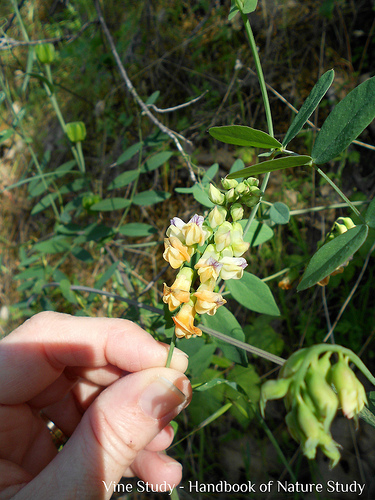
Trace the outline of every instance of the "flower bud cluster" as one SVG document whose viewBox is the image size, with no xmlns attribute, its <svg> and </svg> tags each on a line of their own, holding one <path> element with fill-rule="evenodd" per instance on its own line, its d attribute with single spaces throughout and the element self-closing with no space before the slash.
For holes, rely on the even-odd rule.
<svg viewBox="0 0 375 500">
<path fill-rule="evenodd" d="M 342 234 L 355 227 L 355 225 L 350 217 L 339 217 L 335 222 L 329 234 L 324 242 L 321 246 L 326 243 L 332 240 L 338 236 Z M 350 259 L 339 266 L 329 275 L 317 283 L 317 284 L 321 286 L 325 286 L 329 283 L 330 277 L 339 274 L 343 273 L 344 269 L 349 263 Z"/>
<path fill-rule="evenodd" d="M 210 199 L 216 204 L 206 218 L 196 214 L 186 223 L 176 216 L 172 219 L 164 240 L 164 250 L 163 257 L 173 269 L 180 269 L 172 286 L 164 285 L 163 302 L 168 305 L 169 311 L 179 310 L 173 318 L 176 336 L 189 338 L 193 335 L 202 335 L 201 330 L 194 325 L 195 314 L 204 314 L 213 315 L 221 305 L 225 304 L 226 300 L 215 290 L 219 280 L 240 279 L 247 264 L 246 260 L 241 256 L 249 249 L 249 244 L 243 240 L 243 230 L 240 222 L 243 217 L 244 211 L 242 203 L 250 203 L 250 197 L 253 201 L 259 199 L 256 179 L 251 178 L 241 183 L 226 179 L 222 181 L 225 193 L 210 185 Z M 195 279 L 199 279 L 199 283 L 195 289 Z M 195 264 L 191 263 L 194 255 Z"/>
<path fill-rule="evenodd" d="M 245 205 L 250 208 L 255 206 L 258 203 L 262 193 L 258 186 L 259 184 L 259 180 L 255 178 L 251 177 L 240 182 L 234 179 L 222 179 L 222 185 L 226 192 L 224 193 L 220 190 L 211 184 L 209 190 L 209 197 L 211 201 L 217 205 L 226 206 L 226 207 L 230 204 L 236 203 L 241 206 Z"/>
<path fill-rule="evenodd" d="M 318 446 L 330 460 L 330 468 L 334 467 L 340 459 L 339 444 L 333 440 L 330 431 L 331 424 L 339 406 L 346 418 L 358 418 L 359 413 L 367 402 L 364 388 L 349 366 L 349 357 L 343 354 L 337 345 L 339 359 L 335 364 L 331 363 L 332 350 L 321 353 L 320 346 L 302 349 L 294 353 L 283 366 L 278 379 L 265 382 L 261 389 L 261 397 L 260 406 L 263 417 L 267 401 L 283 398 L 288 412 L 286 419 L 289 432 L 296 441 L 300 443 L 305 456 L 310 459 L 315 458 Z"/>
</svg>

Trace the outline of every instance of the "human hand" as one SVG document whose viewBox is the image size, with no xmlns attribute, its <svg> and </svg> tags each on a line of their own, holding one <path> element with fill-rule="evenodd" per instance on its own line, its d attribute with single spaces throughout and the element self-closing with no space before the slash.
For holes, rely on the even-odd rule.
<svg viewBox="0 0 375 500">
<path fill-rule="evenodd" d="M 173 439 L 173 431 L 169 423 L 191 400 L 191 385 L 183 373 L 189 364 L 186 355 L 175 348 L 170 368 L 165 368 L 169 346 L 158 342 L 130 320 L 76 317 L 46 311 L 31 318 L 0 342 L 0 499 L 70 499 L 108 499 L 120 477 L 135 475 L 156 487 L 164 482 L 172 486 L 181 482 L 181 465 L 160 451 L 168 447 Z M 40 414 L 41 410 L 67 436 L 71 436 L 59 454 L 43 419 Z"/>
</svg>

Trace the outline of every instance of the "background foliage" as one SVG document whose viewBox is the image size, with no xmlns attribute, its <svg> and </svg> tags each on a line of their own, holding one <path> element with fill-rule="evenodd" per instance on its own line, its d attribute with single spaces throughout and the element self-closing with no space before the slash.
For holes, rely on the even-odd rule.
<svg viewBox="0 0 375 500">
<path fill-rule="evenodd" d="M 205 192 L 209 182 L 227 174 L 236 161 L 238 169 L 255 162 L 257 151 L 218 143 L 206 132 L 209 127 L 236 123 L 265 130 L 261 99 L 244 33 L 237 18 L 227 21 L 230 1 L 207 1 L 144 0 L 136 3 L 104 2 L 103 14 L 123 64 L 142 101 L 165 110 L 207 93 L 195 104 L 164 114 L 149 108 L 166 127 L 185 136 L 191 143 L 181 142 L 191 161 L 191 171 L 170 137 L 153 124 L 134 101 L 119 72 L 91 0 L 46 2 L 27 0 L 20 3 L 20 23 L 11 0 L 0 5 L 1 31 L 0 147 L 1 231 L 1 327 L 4 334 L 38 311 L 48 309 L 76 314 L 132 318 L 159 338 L 166 341 L 172 333 L 164 323 L 161 298 L 162 283 L 173 280 L 162 258 L 162 240 L 170 218 L 176 215 L 185 220 L 211 206 Z M 301 346 L 323 341 L 345 300 L 351 298 L 334 330 L 334 340 L 357 352 L 374 372 L 374 331 L 373 261 L 369 262 L 359 288 L 352 293 L 371 241 L 359 250 L 344 273 L 331 278 L 327 289 L 314 287 L 300 293 L 277 286 L 290 267 L 298 276 L 337 216 L 349 214 L 345 208 L 316 209 L 342 201 L 308 169 L 301 167 L 272 173 L 260 219 L 268 221 L 253 242 L 248 270 L 271 287 L 281 316 L 262 315 L 233 299 L 212 318 L 220 324 L 238 325 L 248 343 L 285 357 Z M 192 404 L 180 421 L 173 453 L 184 463 L 184 480 L 241 482 L 247 480 L 259 482 L 288 476 L 264 426 L 269 426 L 299 481 L 351 478 L 369 484 L 374 472 L 369 428 L 363 423 L 355 436 L 351 424 L 338 419 L 336 432 L 345 448 L 340 465 L 329 473 L 322 457 L 311 465 L 299 454 L 284 427 L 282 406 L 271 404 L 266 425 L 256 413 L 260 381 L 275 369 L 271 363 L 251 356 L 248 367 L 234 365 L 231 353 L 218 348 L 219 342 L 207 337 L 178 343 L 190 356 L 189 373 L 195 386 L 220 378 L 227 381 L 195 392 Z M 262 1 L 251 19 L 267 82 L 279 94 L 269 90 L 277 140 L 282 140 L 294 114 L 287 103 L 299 108 L 322 73 L 334 67 L 334 83 L 311 120 L 317 127 L 345 95 L 374 72 L 375 49 L 372 1 Z M 374 197 L 373 149 L 354 145 L 325 167 L 327 173 L 354 202 Z M 53 93 L 66 122 L 84 121 L 88 136 L 82 144 L 86 172 L 77 167 L 68 138 L 64 135 L 48 92 Z M 52 39 L 57 53 L 51 67 L 52 85 L 35 55 L 34 45 L 16 43 Z M 294 140 L 302 154 L 310 152 L 315 130 L 308 126 Z M 371 124 L 359 139 L 368 145 L 374 142 L 375 130 Z M 290 208 L 291 222 L 287 225 L 275 202 L 282 202 Z M 100 295 L 81 287 L 92 287 L 108 295 Z M 214 422 L 202 425 L 207 418 Z M 192 171 L 198 182 L 194 185 Z"/>
</svg>

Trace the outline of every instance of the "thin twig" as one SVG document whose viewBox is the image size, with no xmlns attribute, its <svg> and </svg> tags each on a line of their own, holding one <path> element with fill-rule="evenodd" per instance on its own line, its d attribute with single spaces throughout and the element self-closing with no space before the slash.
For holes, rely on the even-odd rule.
<svg viewBox="0 0 375 500">
<path fill-rule="evenodd" d="M 195 98 L 188 102 L 169 108 L 162 109 L 157 107 L 153 104 L 148 104 L 147 106 L 157 112 L 162 114 L 163 113 L 168 113 L 176 111 L 189 106 L 195 103 L 205 96 L 209 91 L 207 90 L 204 92 L 199 96 Z"/>
<path fill-rule="evenodd" d="M 51 38 L 47 39 L 39 40 L 21 41 L 10 38 L 4 36 L 0 37 L 0 51 L 10 50 L 16 47 L 23 46 L 34 46 L 41 45 L 49 43 L 58 43 L 62 41 L 66 41 L 70 43 L 77 39 L 87 28 L 93 24 L 97 24 L 99 20 L 96 20 L 85 23 L 79 31 L 75 34 L 64 35 L 60 37 Z"/>
<path fill-rule="evenodd" d="M 113 38 L 106 24 L 99 4 L 99 0 L 94 0 L 95 6 L 97 11 L 100 23 L 105 36 L 109 44 L 110 48 L 119 70 L 128 90 L 145 115 L 164 133 L 170 137 L 174 142 L 178 150 L 186 161 L 191 180 L 195 183 L 197 180 L 188 156 L 181 144 L 176 133 L 168 128 L 157 119 L 151 112 L 149 108 L 140 97 L 137 92 L 130 79 L 117 51 Z M 183 138 L 184 141 L 192 147 L 193 146 L 191 142 L 185 138 Z M 180 137 L 182 140 L 182 136 L 178 136 Z"/>
</svg>

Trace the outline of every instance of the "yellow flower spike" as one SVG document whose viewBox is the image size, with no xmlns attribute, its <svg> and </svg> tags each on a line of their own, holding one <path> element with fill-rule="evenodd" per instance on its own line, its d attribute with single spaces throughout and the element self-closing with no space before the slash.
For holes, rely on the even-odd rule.
<svg viewBox="0 0 375 500">
<path fill-rule="evenodd" d="M 176 236 L 172 236 L 164 239 L 165 251 L 164 249 L 163 257 L 171 266 L 174 270 L 178 268 L 185 262 L 190 262 L 190 258 L 194 253 L 195 250 L 194 247 L 189 247 L 181 243 L 181 241 Z"/>
<path fill-rule="evenodd" d="M 177 315 L 172 318 L 175 324 L 175 334 L 177 338 L 185 338 L 189 339 L 193 336 L 202 336 L 202 331 L 198 327 L 194 326 L 194 320 L 196 312 L 194 305 L 192 305 L 192 301 L 189 301 L 189 303 L 184 304 L 181 308 Z"/>
<path fill-rule="evenodd" d="M 178 274 L 174 282 L 170 288 L 164 282 L 163 302 L 168 305 L 169 310 L 173 311 L 179 307 L 183 303 L 189 302 L 190 298 L 190 290 L 193 276 L 194 272 L 191 268 L 184 267 Z"/>
<path fill-rule="evenodd" d="M 349 419 L 357 416 L 366 404 L 368 404 L 366 394 L 363 386 L 349 367 L 349 358 L 339 353 L 339 361 L 332 366 L 328 373 L 328 379 L 335 387 L 337 391 L 340 405 L 342 409 L 343 414 Z"/>
<path fill-rule="evenodd" d="M 201 284 L 197 291 L 193 294 L 196 298 L 195 309 L 198 314 L 204 314 L 206 313 L 211 316 L 215 314 L 218 308 L 219 307 L 227 302 L 221 295 L 220 293 L 216 293 L 209 289 L 209 285 Z"/>
</svg>

